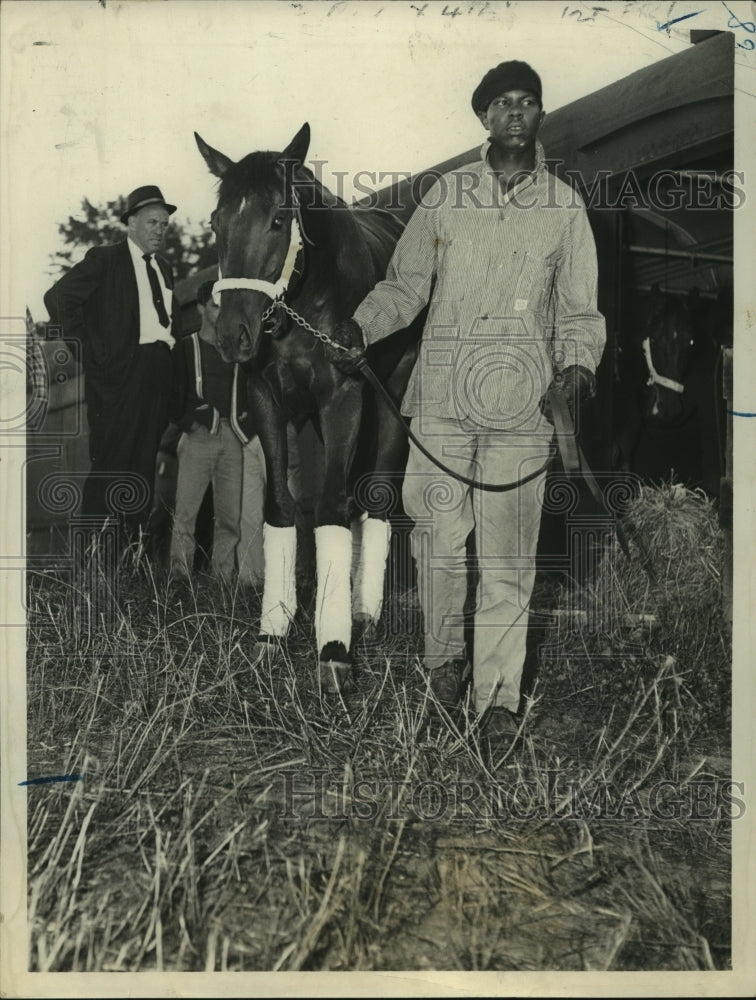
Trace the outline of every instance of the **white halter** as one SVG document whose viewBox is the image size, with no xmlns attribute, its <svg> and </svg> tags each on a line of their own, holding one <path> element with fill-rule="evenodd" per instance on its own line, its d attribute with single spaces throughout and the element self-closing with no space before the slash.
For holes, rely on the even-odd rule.
<svg viewBox="0 0 756 1000">
<path fill-rule="evenodd" d="M 642 345 L 649 373 L 648 385 L 658 384 L 680 394 L 684 392 L 684 385 L 678 382 L 659 374 L 654 367 L 651 354 L 650 341 L 648 337 L 643 340 Z"/>
<path fill-rule="evenodd" d="M 300 229 L 295 216 L 291 222 L 290 243 L 282 269 L 281 274 L 276 282 L 270 282 L 259 279 L 247 278 L 223 278 L 219 267 L 219 278 L 213 285 L 212 294 L 215 304 L 220 307 L 220 293 L 226 290 L 238 289 L 260 291 L 265 293 L 275 300 L 282 296 L 286 291 L 295 268 L 296 259 L 303 246 Z"/>
</svg>

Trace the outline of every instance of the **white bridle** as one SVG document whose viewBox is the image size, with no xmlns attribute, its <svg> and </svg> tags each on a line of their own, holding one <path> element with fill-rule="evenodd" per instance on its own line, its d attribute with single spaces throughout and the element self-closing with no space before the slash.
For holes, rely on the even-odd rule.
<svg viewBox="0 0 756 1000">
<path fill-rule="evenodd" d="M 291 224 L 289 245 L 280 276 L 276 282 L 270 282 L 259 279 L 239 277 L 235 278 L 223 278 L 219 265 L 219 278 L 213 285 L 212 294 L 215 304 L 220 307 L 220 293 L 227 290 L 245 290 L 260 291 L 266 294 L 275 301 L 285 294 L 294 271 L 297 257 L 303 247 L 302 236 L 295 216 Z"/>
<path fill-rule="evenodd" d="M 642 345 L 649 373 L 649 379 L 647 385 L 651 386 L 655 384 L 660 385 L 680 394 L 684 392 L 684 385 L 676 381 L 661 375 L 655 370 L 651 355 L 650 338 L 643 339 Z"/>
</svg>

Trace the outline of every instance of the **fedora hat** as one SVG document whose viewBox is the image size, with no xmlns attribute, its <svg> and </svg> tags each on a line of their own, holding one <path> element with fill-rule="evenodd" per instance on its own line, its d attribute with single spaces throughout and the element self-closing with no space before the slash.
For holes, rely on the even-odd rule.
<svg viewBox="0 0 756 1000">
<path fill-rule="evenodd" d="M 121 215 L 120 219 L 123 224 L 126 224 L 128 218 L 140 209 L 151 204 L 160 204 L 168 211 L 169 215 L 176 211 L 176 206 L 170 204 L 165 201 L 159 188 L 153 185 L 145 185 L 134 190 L 128 195 L 126 211 Z"/>
</svg>

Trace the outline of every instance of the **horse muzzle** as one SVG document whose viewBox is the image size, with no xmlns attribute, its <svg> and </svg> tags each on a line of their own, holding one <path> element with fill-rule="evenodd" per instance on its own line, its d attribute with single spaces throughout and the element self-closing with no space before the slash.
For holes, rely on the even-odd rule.
<svg viewBox="0 0 756 1000">
<path fill-rule="evenodd" d="M 258 319 L 256 324 L 244 318 L 223 319 L 219 316 L 216 329 L 218 350 L 224 361 L 242 363 L 252 360 L 257 354 L 260 336 L 260 324 Z"/>
</svg>

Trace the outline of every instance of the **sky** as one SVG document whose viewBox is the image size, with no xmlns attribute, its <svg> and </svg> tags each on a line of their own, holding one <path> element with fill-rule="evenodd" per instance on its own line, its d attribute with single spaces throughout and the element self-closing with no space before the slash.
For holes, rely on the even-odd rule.
<svg viewBox="0 0 756 1000">
<path fill-rule="evenodd" d="M 339 186 L 330 171 L 347 172 L 340 191 L 351 201 L 350 176 L 359 170 L 417 172 L 476 145 L 485 135 L 470 106 L 470 95 L 484 73 L 504 58 L 528 60 L 541 74 L 548 112 L 689 46 L 689 27 L 724 27 L 731 14 L 721 2 L 667 3 L 601 1 L 599 11 L 584 3 L 471 0 L 464 2 L 227 0 L 5 0 L 0 5 L 0 88 L 4 141 L 0 150 L 3 243 L 0 270 L 3 316 L 20 316 L 28 303 L 35 320 L 48 318 L 41 297 L 52 282 L 49 255 L 61 246 L 57 225 L 80 212 L 82 197 L 101 204 L 146 183 L 155 183 L 177 208 L 177 221 L 205 222 L 214 206 L 216 186 L 196 148 L 193 131 L 235 160 L 256 149 L 282 149 L 306 120 L 311 128 L 310 159 L 324 161 L 322 179 L 335 190 Z M 753 54 L 746 47 L 739 52 L 748 80 L 753 80 Z M 746 21 L 751 5 L 734 0 L 730 7 Z"/>
</svg>

